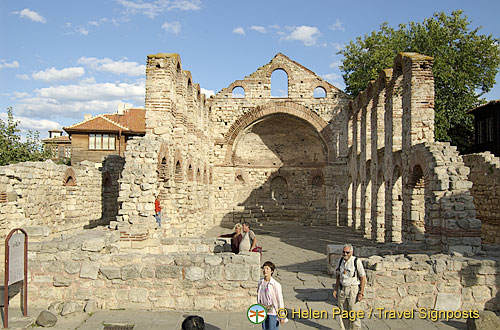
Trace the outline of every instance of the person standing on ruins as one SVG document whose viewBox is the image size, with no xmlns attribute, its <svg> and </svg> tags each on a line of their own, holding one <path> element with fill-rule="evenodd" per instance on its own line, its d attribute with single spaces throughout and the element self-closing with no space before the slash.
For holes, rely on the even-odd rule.
<svg viewBox="0 0 500 330">
<path fill-rule="evenodd" d="M 250 224 L 246 222 L 244 222 L 242 227 L 243 231 L 243 235 L 242 240 L 239 246 L 239 252 L 241 252 L 246 251 L 246 252 L 254 250 L 256 247 L 257 241 L 255 233 L 251 230 L 250 229 Z"/>
<path fill-rule="evenodd" d="M 156 195 L 155 198 L 155 214 L 156 222 L 157 222 L 159 227 L 161 228 L 161 208 L 159 199 L 159 195 Z"/>
<path fill-rule="evenodd" d="M 233 253 L 238 254 L 239 252 L 239 247 L 243 237 L 242 236 L 242 225 L 238 222 L 234 227 L 234 232 L 230 234 L 219 235 L 219 237 L 231 237 L 231 249 Z"/>
<path fill-rule="evenodd" d="M 351 244 L 346 244 L 343 248 L 343 257 L 339 260 L 337 270 L 337 277 L 335 287 L 333 293 L 333 297 L 337 299 L 339 308 L 343 311 L 357 311 L 359 308 L 359 304 L 363 299 L 366 282 L 366 274 L 361 261 L 357 258 L 353 256 L 353 248 Z M 346 329 L 361 329 L 361 321 L 358 317 L 355 321 L 350 321 L 349 318 L 341 318 Z"/>
</svg>

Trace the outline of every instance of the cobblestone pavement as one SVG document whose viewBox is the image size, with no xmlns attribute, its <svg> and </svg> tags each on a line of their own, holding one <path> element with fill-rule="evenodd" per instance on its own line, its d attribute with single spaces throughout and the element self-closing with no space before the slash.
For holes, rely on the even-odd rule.
<svg viewBox="0 0 500 330">
<path fill-rule="evenodd" d="M 331 227 L 312 227 L 294 223 L 274 222 L 252 227 L 257 236 L 258 244 L 264 248 L 262 262 L 269 260 L 277 265 L 276 279 L 282 284 L 285 303 L 290 312 L 307 309 L 329 311 L 328 318 L 318 319 L 290 317 L 290 322 L 279 328 L 288 329 L 341 329 L 340 324 L 331 317 L 335 302 L 331 294 L 334 281 L 326 272 L 326 245 L 350 243 L 356 246 L 373 246 L 377 244 L 362 238 L 362 236 L 347 228 Z M 245 312 L 234 313 L 222 312 L 191 312 L 187 311 L 177 312 L 163 312 L 128 310 L 112 310 L 110 311 L 98 311 L 90 315 L 81 313 L 59 318 L 54 330 L 72 329 L 87 330 L 105 329 L 105 325 L 134 325 L 134 330 L 158 329 L 175 330 L 180 329 L 182 321 L 187 315 L 194 314 L 204 317 L 208 330 L 230 330 L 261 329 L 261 325 L 254 325 L 249 322 Z M 401 320 L 389 320 L 373 317 L 362 321 L 362 328 L 371 330 L 406 329 L 424 330 L 431 329 L 466 329 L 465 320 L 457 320 L 433 322 L 419 319 Z M 38 314 L 40 310 L 30 310 L 30 319 L 19 317 L 19 313 L 12 309 L 10 328 L 24 328 L 31 324 Z M 231 228 L 214 227 L 204 236 L 213 237 L 230 232 Z"/>
</svg>

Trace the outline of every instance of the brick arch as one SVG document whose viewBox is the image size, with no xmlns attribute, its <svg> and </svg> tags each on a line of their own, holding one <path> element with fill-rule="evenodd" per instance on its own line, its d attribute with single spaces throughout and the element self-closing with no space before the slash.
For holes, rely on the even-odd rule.
<svg viewBox="0 0 500 330">
<path fill-rule="evenodd" d="M 227 146 L 225 158 L 225 163 L 230 164 L 232 160 L 233 147 L 237 137 L 248 127 L 258 120 L 270 115 L 277 114 L 286 114 L 303 120 L 312 126 L 317 132 L 325 144 L 327 153 L 326 158 L 328 162 L 333 154 L 330 150 L 331 146 L 334 146 L 333 133 L 329 127 L 327 122 L 318 115 L 305 107 L 296 103 L 288 101 L 283 101 L 281 102 L 272 102 L 262 106 L 258 106 L 246 113 L 236 120 L 225 135 L 225 143 Z"/>
<path fill-rule="evenodd" d="M 267 68 L 266 77 L 266 78 L 270 80 L 273 72 L 280 69 L 286 72 L 288 79 L 289 82 L 292 79 L 291 74 L 292 70 L 286 64 L 282 63 L 273 63 Z"/>
<path fill-rule="evenodd" d="M 63 181 L 63 185 L 66 186 L 76 186 L 76 175 L 73 169 L 72 168 L 68 168 L 65 172 Z"/>
</svg>

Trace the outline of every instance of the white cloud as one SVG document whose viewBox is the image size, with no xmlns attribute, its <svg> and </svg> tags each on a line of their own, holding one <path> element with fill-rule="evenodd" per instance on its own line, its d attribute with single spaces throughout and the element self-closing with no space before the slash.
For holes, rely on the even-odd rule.
<svg viewBox="0 0 500 330">
<path fill-rule="evenodd" d="M 316 27 L 308 26 L 302 25 L 304 26 L 293 27 L 291 33 L 281 38 L 287 40 L 295 40 L 303 42 L 307 46 L 311 46 L 315 45 L 320 34 L 320 30 Z"/>
<path fill-rule="evenodd" d="M 89 34 L 89 30 L 85 28 L 79 28 L 76 32 L 79 34 L 83 35 L 87 35 Z"/>
<path fill-rule="evenodd" d="M 236 34 L 245 35 L 245 31 L 242 27 L 238 27 L 234 29 L 233 28 L 233 33 Z"/>
<path fill-rule="evenodd" d="M 272 25 L 268 27 L 274 29 L 279 30 L 280 28 L 280 26 L 276 24 Z"/>
<path fill-rule="evenodd" d="M 333 46 L 336 50 L 337 51 L 339 51 L 343 49 L 345 45 L 344 44 L 340 44 L 335 42 L 332 44 Z"/>
<path fill-rule="evenodd" d="M 211 96 L 214 96 L 215 94 L 214 90 L 208 90 L 204 88 L 200 88 L 201 92 L 201 93 L 205 94 L 207 98 Z"/>
<path fill-rule="evenodd" d="M 49 82 L 65 80 L 72 80 L 80 77 L 85 74 L 85 69 L 82 67 L 71 67 L 58 70 L 52 67 L 43 71 L 36 72 L 32 74 L 32 78 L 37 80 L 41 80 L 45 82 Z"/>
<path fill-rule="evenodd" d="M 197 10 L 201 9 L 201 0 L 157 0 L 153 1 L 131 0 L 116 0 L 117 3 L 121 5 L 125 8 L 125 14 L 135 14 L 139 13 L 144 15 L 150 18 L 153 18 L 166 11 L 176 10 L 187 11 Z"/>
<path fill-rule="evenodd" d="M 133 83 L 93 83 L 90 81 L 84 84 L 63 85 L 33 90 L 34 96 L 20 99 L 14 106 L 16 113 L 29 117 L 48 119 L 56 117 L 59 118 L 66 117 L 81 119 L 83 113 L 94 113 L 94 114 L 115 112 L 119 103 L 124 102 L 134 103 L 137 106 L 144 106 L 145 88 L 145 80 L 141 79 Z"/>
<path fill-rule="evenodd" d="M 100 20 L 96 21 L 89 21 L 88 24 L 92 26 L 96 26 L 97 27 L 103 24 L 108 22 L 108 19 L 106 18 L 101 18 Z"/>
<path fill-rule="evenodd" d="M 168 23 L 170 22 L 166 22 L 160 27 L 163 29 L 167 32 L 173 33 L 173 34 L 177 35 L 179 34 L 181 29 L 181 25 L 180 22 L 176 21 L 174 22 Z"/>
<path fill-rule="evenodd" d="M 257 26 L 253 25 L 254 26 L 250 26 L 250 29 L 261 33 L 267 33 L 267 31 L 265 27 L 261 26 Z"/>
<path fill-rule="evenodd" d="M 36 12 L 29 9 L 30 8 L 26 8 L 19 12 L 17 11 L 13 13 L 20 15 L 19 16 L 22 18 L 27 18 L 35 22 L 46 23 L 46 19 Z"/>
<path fill-rule="evenodd" d="M 17 78 L 21 80 L 30 80 L 30 77 L 26 74 L 17 74 L 16 77 Z"/>
<path fill-rule="evenodd" d="M 336 31 L 338 30 L 339 31 L 345 32 L 345 28 L 340 20 L 337 18 L 335 23 L 331 25 L 330 24 L 330 29 Z"/>
<path fill-rule="evenodd" d="M 30 97 L 32 95 L 26 92 L 14 92 L 12 93 L 14 98 L 18 98 L 18 99 Z"/>
<path fill-rule="evenodd" d="M 343 64 L 342 61 L 338 60 L 337 60 L 333 62 L 328 66 L 331 68 L 338 68 Z"/>
<path fill-rule="evenodd" d="M 7 68 L 19 68 L 19 63 L 18 61 L 14 61 L 11 63 L 7 63 L 4 59 L 0 60 L 0 69 Z"/>
<path fill-rule="evenodd" d="M 344 88 L 346 87 L 341 75 L 334 73 L 331 73 L 327 74 L 321 75 L 322 78 L 328 81 L 338 88 L 342 90 L 346 89 Z"/>
<path fill-rule="evenodd" d="M 112 73 L 117 74 L 125 74 L 131 76 L 141 76 L 145 75 L 146 67 L 135 62 L 126 62 L 122 60 L 118 61 L 114 61 L 108 58 L 99 59 L 94 57 L 82 57 L 76 62 L 79 64 L 84 65 L 95 71 L 103 71 Z"/>
</svg>

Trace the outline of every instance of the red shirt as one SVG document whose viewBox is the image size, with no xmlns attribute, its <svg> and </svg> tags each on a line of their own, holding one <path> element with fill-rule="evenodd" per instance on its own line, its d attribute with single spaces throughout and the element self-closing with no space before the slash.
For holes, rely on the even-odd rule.
<svg viewBox="0 0 500 330">
<path fill-rule="evenodd" d="M 160 203 L 158 199 L 155 199 L 155 212 L 157 213 L 161 211 Z"/>
</svg>

